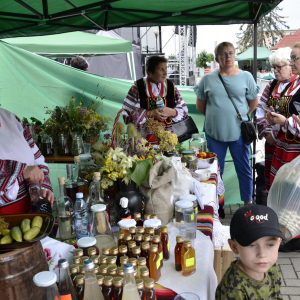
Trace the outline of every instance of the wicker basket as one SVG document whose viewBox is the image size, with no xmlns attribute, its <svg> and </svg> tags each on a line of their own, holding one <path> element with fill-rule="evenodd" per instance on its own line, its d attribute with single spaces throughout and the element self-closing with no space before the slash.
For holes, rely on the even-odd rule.
<svg viewBox="0 0 300 300">
<path fill-rule="evenodd" d="M 116 148 L 116 144 L 117 124 L 119 120 L 120 116 L 121 115 L 123 111 L 127 112 L 127 113 L 131 119 L 131 123 L 133 119 L 131 112 L 127 109 L 122 108 L 118 113 L 115 119 L 112 132 L 112 148 L 114 149 Z"/>
</svg>

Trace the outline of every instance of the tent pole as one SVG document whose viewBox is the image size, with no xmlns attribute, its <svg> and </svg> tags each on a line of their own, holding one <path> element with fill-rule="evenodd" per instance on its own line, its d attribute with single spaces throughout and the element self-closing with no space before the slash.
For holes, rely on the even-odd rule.
<svg viewBox="0 0 300 300">
<path fill-rule="evenodd" d="M 254 21 L 254 39 L 253 43 L 254 47 L 253 46 L 254 51 L 253 60 L 253 75 L 255 83 L 257 83 L 257 23 L 258 23 L 256 18 Z M 256 199 L 256 182 L 255 173 L 256 153 L 256 140 L 254 140 L 253 143 L 252 163 L 253 181 L 253 195 L 252 197 Z M 256 123 L 256 110 L 254 110 L 253 115 L 253 121 L 255 125 Z"/>
</svg>

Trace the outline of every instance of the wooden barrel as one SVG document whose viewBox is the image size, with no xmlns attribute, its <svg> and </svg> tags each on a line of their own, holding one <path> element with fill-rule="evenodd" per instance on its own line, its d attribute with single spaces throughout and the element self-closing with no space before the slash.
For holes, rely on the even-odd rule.
<svg viewBox="0 0 300 300">
<path fill-rule="evenodd" d="M 30 247 L 4 253 L 5 254 L 0 254 L 0 291 L 1 299 L 10 300 L 30 300 L 34 299 L 34 289 L 35 291 L 33 280 L 34 275 L 42 271 L 48 271 L 49 269 L 42 246 L 40 242 L 36 242 Z"/>
</svg>

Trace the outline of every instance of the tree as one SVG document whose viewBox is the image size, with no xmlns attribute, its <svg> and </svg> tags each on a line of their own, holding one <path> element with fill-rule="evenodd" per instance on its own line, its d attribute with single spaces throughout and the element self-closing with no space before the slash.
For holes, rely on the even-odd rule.
<svg viewBox="0 0 300 300">
<path fill-rule="evenodd" d="M 267 46 L 271 47 L 267 41 L 271 38 L 274 39 L 278 37 L 284 37 L 284 28 L 289 29 L 289 27 L 283 19 L 285 18 L 281 16 L 280 17 L 279 12 L 283 9 L 278 7 L 277 7 L 270 12 L 270 13 L 263 17 L 257 25 L 257 46 L 261 47 L 265 47 Z M 254 26 L 253 24 L 241 25 L 239 29 L 241 31 L 235 35 L 239 38 L 238 45 L 239 50 L 242 52 L 249 48 L 249 47 L 253 46 L 253 42 Z M 244 25 L 246 27 L 244 30 Z"/>
<path fill-rule="evenodd" d="M 210 62 L 214 60 L 214 55 L 212 54 L 208 54 L 207 51 L 203 50 L 198 54 L 197 60 L 196 58 L 196 63 L 197 67 L 203 68 L 207 68 L 206 62 Z"/>
<path fill-rule="evenodd" d="M 172 54 L 168 56 L 168 59 L 177 59 L 175 55 L 173 54 Z"/>
</svg>

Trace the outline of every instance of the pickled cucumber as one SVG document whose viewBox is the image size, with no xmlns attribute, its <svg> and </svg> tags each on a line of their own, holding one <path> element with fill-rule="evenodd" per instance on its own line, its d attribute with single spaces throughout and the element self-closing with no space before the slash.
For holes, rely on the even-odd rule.
<svg viewBox="0 0 300 300">
<path fill-rule="evenodd" d="M 29 241 L 33 240 L 39 233 L 40 232 L 40 228 L 35 226 L 33 227 L 25 233 L 23 237 L 25 239 L 23 240 Z"/>
<path fill-rule="evenodd" d="M 1 238 L 0 243 L 1 244 L 11 244 L 13 240 L 12 239 L 10 235 L 11 234 L 9 234 L 5 235 L 5 236 Z"/>
<path fill-rule="evenodd" d="M 22 242 L 22 234 L 21 230 L 19 226 L 16 226 L 11 229 L 11 233 L 10 233 L 12 238 L 18 242 Z"/>
<path fill-rule="evenodd" d="M 1 231 L 1 235 L 5 236 L 6 235 L 10 234 L 10 230 L 8 229 L 2 229 Z"/>
<path fill-rule="evenodd" d="M 43 220 L 40 216 L 36 216 L 32 221 L 31 226 L 31 228 L 36 227 L 38 227 L 40 230 L 43 224 Z"/>
<path fill-rule="evenodd" d="M 23 233 L 23 234 L 27 232 L 29 229 L 30 231 L 30 220 L 28 219 L 24 219 L 21 223 L 21 224 L 20 226 Z"/>
</svg>

